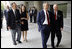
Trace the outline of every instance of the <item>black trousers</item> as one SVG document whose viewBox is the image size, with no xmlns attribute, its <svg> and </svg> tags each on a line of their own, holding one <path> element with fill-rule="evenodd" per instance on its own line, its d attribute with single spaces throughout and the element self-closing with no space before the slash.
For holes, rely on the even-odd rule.
<svg viewBox="0 0 72 49">
<path fill-rule="evenodd" d="M 32 22 L 32 15 L 30 15 L 30 22 Z"/>
<path fill-rule="evenodd" d="M 57 40 L 57 45 L 59 45 L 61 41 L 62 35 L 60 28 L 59 30 L 55 29 L 51 31 L 51 44 L 53 48 L 54 46 L 54 42 L 55 36 L 56 34 Z"/>
<path fill-rule="evenodd" d="M 36 16 L 34 16 L 34 23 L 36 23 Z"/>
</svg>

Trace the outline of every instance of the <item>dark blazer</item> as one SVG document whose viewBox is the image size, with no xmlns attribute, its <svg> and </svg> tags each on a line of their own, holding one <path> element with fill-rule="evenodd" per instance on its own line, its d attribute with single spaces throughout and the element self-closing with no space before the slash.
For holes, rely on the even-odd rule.
<svg viewBox="0 0 72 49">
<path fill-rule="evenodd" d="M 55 22 L 55 27 L 58 29 L 63 28 L 63 12 L 59 10 L 57 12 L 57 20 L 53 21 Z M 55 17 L 54 11 L 52 11 L 54 15 Z"/>
<path fill-rule="evenodd" d="M 35 9 L 34 14 L 34 16 L 37 16 L 37 9 Z"/>
<path fill-rule="evenodd" d="M 4 10 L 4 14 L 7 21 L 8 19 L 8 11 L 6 10 Z"/>
<path fill-rule="evenodd" d="M 38 28 L 39 31 L 43 30 L 42 29 L 43 23 L 45 19 L 45 15 L 43 10 L 41 10 L 37 15 L 37 22 L 39 27 Z M 48 10 L 50 21 L 50 27 L 53 23 L 53 18 L 54 20 L 53 14 L 49 11 Z"/>
<path fill-rule="evenodd" d="M 11 28 L 11 29 L 15 29 L 16 25 L 16 21 L 17 23 L 18 24 L 20 25 L 20 13 L 18 9 L 16 9 L 16 14 L 14 16 L 14 13 L 12 9 L 8 12 L 8 26 L 12 27 Z"/>
</svg>

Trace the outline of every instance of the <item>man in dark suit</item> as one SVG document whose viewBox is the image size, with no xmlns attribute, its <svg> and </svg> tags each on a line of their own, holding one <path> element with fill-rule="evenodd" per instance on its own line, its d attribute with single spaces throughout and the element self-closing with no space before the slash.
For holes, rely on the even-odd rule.
<svg viewBox="0 0 72 49">
<path fill-rule="evenodd" d="M 32 23 L 33 13 L 33 11 L 32 6 L 29 10 L 30 22 L 31 23 Z"/>
<path fill-rule="evenodd" d="M 62 35 L 61 31 L 63 30 L 63 12 L 59 10 L 58 9 L 58 5 L 56 4 L 54 4 L 53 9 L 55 10 L 52 11 L 54 16 L 54 22 L 53 20 L 54 24 L 51 26 L 53 26 L 51 30 L 51 44 L 54 49 L 55 47 L 54 45 L 55 33 L 57 37 L 57 42 L 58 40 L 56 47 L 58 47 L 61 41 Z"/>
<path fill-rule="evenodd" d="M 47 42 L 48 38 L 49 38 L 50 32 L 51 27 L 50 27 L 52 23 L 53 19 L 53 14 L 49 11 L 48 10 L 49 4 L 47 3 L 43 3 L 43 10 L 40 11 L 37 16 L 37 22 L 39 27 L 39 31 L 41 31 L 42 40 L 42 44 L 43 48 L 47 48 L 47 44 L 46 46 Z"/>
<path fill-rule="evenodd" d="M 9 6 L 6 7 L 8 8 L 4 10 L 5 19 L 6 19 L 7 31 L 8 29 L 8 22 L 7 24 L 8 18 L 8 11 L 10 10 L 9 7 Z"/>
<path fill-rule="evenodd" d="M 15 37 L 16 37 L 16 31 L 18 33 L 17 38 L 18 43 L 21 43 L 20 38 L 21 38 L 21 34 L 20 23 L 20 13 L 18 9 L 16 7 L 16 3 L 14 1 L 12 4 L 12 8 L 8 13 L 8 29 L 11 29 L 12 36 L 13 44 L 16 45 L 17 45 Z"/>
<path fill-rule="evenodd" d="M 34 14 L 33 12 L 34 19 L 34 23 L 36 23 L 37 18 L 36 20 L 37 16 L 37 9 L 34 7 L 33 6 L 34 10 Z"/>
</svg>

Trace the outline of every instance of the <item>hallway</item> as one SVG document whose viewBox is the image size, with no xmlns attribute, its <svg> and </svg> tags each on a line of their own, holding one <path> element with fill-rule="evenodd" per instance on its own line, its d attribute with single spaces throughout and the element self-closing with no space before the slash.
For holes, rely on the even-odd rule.
<svg viewBox="0 0 72 49">
<path fill-rule="evenodd" d="M 42 33 L 38 32 L 38 28 L 37 24 L 31 23 L 29 21 L 29 29 L 27 37 L 28 37 L 28 42 L 23 41 L 22 38 L 21 36 L 21 38 L 22 44 L 17 44 L 15 47 L 12 43 L 11 31 L 10 33 L 10 31 L 6 31 L 6 22 L 4 18 L 3 23 L 3 28 L 1 30 L 1 48 L 42 48 L 41 34 Z M 69 32 L 62 31 L 62 37 L 63 35 L 62 41 L 59 47 L 60 48 L 71 48 L 71 33 Z M 47 44 L 48 44 L 48 48 L 51 48 L 51 37 L 50 37 Z M 55 44 L 56 42 L 58 40 L 55 40 Z"/>
</svg>

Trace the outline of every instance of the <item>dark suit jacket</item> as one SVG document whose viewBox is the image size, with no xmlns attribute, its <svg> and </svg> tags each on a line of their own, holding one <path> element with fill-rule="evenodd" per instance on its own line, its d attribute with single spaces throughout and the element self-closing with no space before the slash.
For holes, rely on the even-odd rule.
<svg viewBox="0 0 72 49">
<path fill-rule="evenodd" d="M 17 24 L 20 24 L 20 13 L 18 9 L 16 9 L 16 14 L 14 15 L 14 13 L 12 9 L 8 12 L 8 26 L 10 26 L 11 27 L 11 29 L 15 29 L 16 26 L 16 21 L 17 21 Z M 16 16 L 15 16 L 16 15 Z"/>
<path fill-rule="evenodd" d="M 41 10 L 37 15 L 37 21 L 39 28 L 38 28 L 40 32 L 42 29 L 43 23 L 45 20 L 45 15 L 43 10 Z M 53 14 L 49 11 L 48 10 L 50 22 L 50 26 L 52 26 L 54 17 L 53 18 Z"/>
<path fill-rule="evenodd" d="M 58 29 L 63 28 L 63 12 L 59 10 L 57 12 L 57 20 L 54 21 L 56 29 L 57 28 Z M 55 18 L 55 16 L 54 11 L 52 11 L 54 15 Z M 53 24 L 53 26 L 54 26 L 54 25 Z"/>
<path fill-rule="evenodd" d="M 35 9 L 34 14 L 34 16 L 37 16 L 37 9 Z"/>
<path fill-rule="evenodd" d="M 7 21 L 8 19 L 8 11 L 6 10 L 4 10 L 4 14 Z"/>
</svg>

